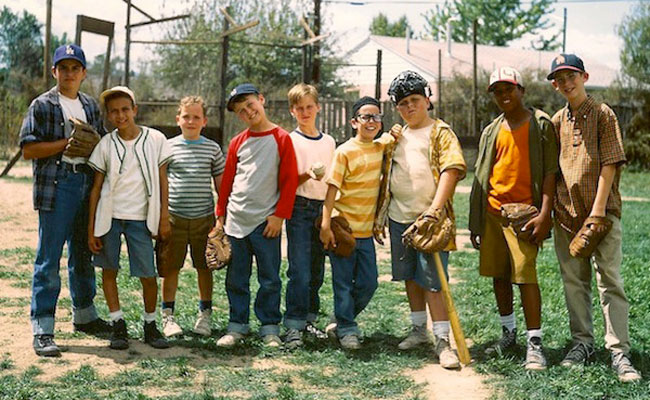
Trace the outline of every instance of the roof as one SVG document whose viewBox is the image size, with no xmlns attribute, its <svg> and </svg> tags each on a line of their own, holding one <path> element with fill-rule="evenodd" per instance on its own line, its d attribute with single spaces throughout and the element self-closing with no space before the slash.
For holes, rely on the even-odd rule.
<svg viewBox="0 0 650 400">
<path fill-rule="evenodd" d="M 411 69 L 423 75 L 433 86 L 437 86 L 438 72 L 438 50 L 442 51 L 441 72 L 442 80 L 450 79 L 455 72 L 465 75 L 471 75 L 473 70 L 472 63 L 473 58 L 472 44 L 460 43 L 451 43 L 451 55 L 447 55 L 447 43 L 431 40 L 409 39 L 407 53 L 407 39 L 399 37 L 391 37 L 370 35 L 349 51 L 344 57 L 346 62 L 353 65 L 342 68 L 340 73 L 342 77 L 366 94 L 369 88 L 374 95 L 375 75 L 375 67 L 367 65 L 376 63 L 378 49 L 382 49 L 382 100 L 386 95 L 386 91 L 391 80 L 401 71 Z M 499 67 L 510 66 L 519 70 L 534 69 L 549 70 L 552 61 L 559 53 L 554 51 L 543 51 L 484 45 L 477 45 L 477 63 L 479 68 L 490 72 Z M 617 71 L 607 66 L 588 58 L 583 58 L 586 69 L 590 76 L 586 84 L 587 88 L 604 88 L 610 86 L 617 77 Z"/>
</svg>

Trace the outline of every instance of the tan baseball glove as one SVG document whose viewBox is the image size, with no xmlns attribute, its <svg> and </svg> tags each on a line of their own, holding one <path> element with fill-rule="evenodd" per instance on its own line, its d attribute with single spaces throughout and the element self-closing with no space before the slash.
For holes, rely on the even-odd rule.
<svg viewBox="0 0 650 400">
<path fill-rule="evenodd" d="M 600 242 L 608 233 L 612 227 L 612 222 L 604 216 L 600 216 L 598 217 L 588 217 L 584 222 L 582 227 L 572 240 L 569 246 L 570 254 L 574 257 L 586 258 L 591 256 Z"/>
<path fill-rule="evenodd" d="M 210 270 L 218 270 L 223 268 L 230 262 L 232 255 L 232 251 L 230 242 L 222 227 L 219 229 L 215 226 L 208 235 L 208 239 L 205 253 L 207 265 Z"/>
<path fill-rule="evenodd" d="M 433 253 L 441 251 L 448 245 L 452 236 L 453 224 L 444 207 L 432 210 L 428 210 L 419 216 L 416 221 L 407 228 L 402 235 L 402 241 L 405 245 L 425 253 Z"/>
<path fill-rule="evenodd" d="M 523 203 L 509 203 L 501 205 L 501 214 L 513 228 L 518 238 L 524 240 L 529 241 L 531 237 L 532 233 L 531 229 L 524 231 L 523 228 L 531 219 L 539 215 L 539 211 L 535 206 Z"/>
<path fill-rule="evenodd" d="M 349 257 L 354 251 L 356 244 L 356 240 L 352 234 L 352 230 L 348 222 L 344 217 L 339 215 L 331 218 L 330 226 L 336 242 L 336 248 L 330 249 L 336 256 L 343 257 Z M 322 215 L 315 220 L 315 227 L 320 231 L 322 219 Z"/>
<path fill-rule="evenodd" d="M 75 118 L 70 118 L 70 120 L 74 125 L 74 127 L 63 154 L 69 157 L 89 157 L 97 143 L 100 141 L 101 137 L 93 127 L 85 122 Z"/>
</svg>

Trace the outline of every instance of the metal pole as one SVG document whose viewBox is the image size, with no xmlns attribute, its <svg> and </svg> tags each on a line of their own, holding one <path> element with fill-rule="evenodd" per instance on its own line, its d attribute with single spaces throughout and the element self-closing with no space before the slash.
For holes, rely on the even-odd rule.
<svg viewBox="0 0 650 400">
<path fill-rule="evenodd" d="M 478 23 L 477 19 L 474 19 L 473 24 L 473 80 L 472 103 L 472 123 L 471 130 L 472 128 L 471 136 L 476 136 L 478 123 L 477 118 L 477 103 L 478 93 L 477 70 L 477 31 Z"/>
<path fill-rule="evenodd" d="M 375 90 L 375 98 L 378 100 L 382 99 L 381 98 L 381 85 L 382 63 L 382 50 L 378 48 L 377 53 L 376 73 Z"/>
<path fill-rule="evenodd" d="M 314 85 L 319 86 L 320 82 L 321 69 L 320 68 L 320 42 L 315 42 L 312 48 L 313 53 L 312 58 L 312 81 Z M 321 32 L 321 0 L 314 0 L 314 35 L 319 36 Z"/>
<path fill-rule="evenodd" d="M 43 72 L 43 82 L 46 89 L 49 85 L 51 74 L 51 30 L 52 8 L 52 0 L 46 0 L 46 24 L 45 35 L 44 54 L 43 61 L 44 59 Z"/>
<path fill-rule="evenodd" d="M 214 138 L 223 148 L 225 133 L 225 122 L 226 100 L 227 75 L 229 42 L 229 36 L 225 35 L 221 44 L 221 60 L 219 72 L 219 105 L 217 110 L 218 114 L 218 122 L 217 131 L 220 137 Z M 224 32 L 228 29 L 230 25 L 228 17 L 224 16 Z M 230 10 L 229 7 L 226 7 L 227 14 Z"/>
<path fill-rule="evenodd" d="M 130 55 L 130 38 L 131 28 L 130 24 L 131 12 L 131 6 L 132 8 L 131 0 L 126 0 L 127 4 L 126 30 L 126 39 L 125 54 L 125 58 L 124 85 L 128 87 L 129 83 Z"/>
<path fill-rule="evenodd" d="M 564 13 L 563 24 L 563 33 L 562 48 L 562 52 L 565 53 L 566 51 L 566 38 L 567 18 L 567 9 L 565 6 L 564 10 L 563 15 Z"/>
<path fill-rule="evenodd" d="M 305 83 L 309 83 L 309 76 L 310 74 L 309 69 L 309 65 L 307 61 L 307 53 L 309 50 L 309 45 L 303 45 L 302 48 L 302 82 Z M 304 30 L 303 34 L 302 35 L 305 39 L 306 41 L 309 36 L 307 33 L 307 30 Z M 304 20 L 307 21 L 307 17 L 303 16 Z"/>
<path fill-rule="evenodd" d="M 438 50 L 438 79 L 437 90 L 438 110 L 438 114 L 439 118 L 443 118 L 442 111 L 442 89 L 441 91 L 442 85 L 442 51 L 440 47 Z"/>
</svg>

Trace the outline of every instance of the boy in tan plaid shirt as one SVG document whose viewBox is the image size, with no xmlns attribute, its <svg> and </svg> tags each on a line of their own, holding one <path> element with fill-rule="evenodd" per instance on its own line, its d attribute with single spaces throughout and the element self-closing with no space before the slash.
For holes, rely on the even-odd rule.
<svg viewBox="0 0 650 400">
<path fill-rule="evenodd" d="M 591 287 L 592 263 L 595 271 L 605 325 L 605 338 L 606 348 L 611 351 L 612 365 L 621 382 L 639 381 L 641 377 L 631 363 L 629 357 L 629 344 L 628 321 L 629 304 L 624 291 L 620 270 L 622 259 L 622 230 L 620 221 L 622 204 L 619 187 L 621 169 L 626 160 L 623 148 L 622 137 L 616 116 L 608 106 L 597 102 L 587 94 L 584 86 L 589 77 L 580 58 L 573 54 L 561 54 L 554 59 L 547 79 L 552 81 L 553 87 L 567 99 L 568 104 L 551 118 L 558 132 L 560 173 L 557 177 L 554 209 L 555 221 L 554 228 L 555 248 L 561 270 L 573 341 L 573 345 L 560 365 L 568 367 L 585 364 L 593 354 L 594 339 L 591 306 Z M 606 216 L 612 223 L 612 229 L 601 241 L 590 258 L 578 258 L 570 255 L 569 244 L 587 218 Z"/>
</svg>

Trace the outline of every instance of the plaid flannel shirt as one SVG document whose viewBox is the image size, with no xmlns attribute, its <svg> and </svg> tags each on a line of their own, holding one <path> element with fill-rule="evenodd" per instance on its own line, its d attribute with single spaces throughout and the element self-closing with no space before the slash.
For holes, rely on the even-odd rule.
<svg viewBox="0 0 650 400">
<path fill-rule="evenodd" d="M 556 184 L 556 192 L 554 202 L 554 212 L 556 220 L 567 230 L 575 233 L 580 229 L 585 219 L 589 216 L 595 200 L 600 172 L 603 166 L 615 164 L 618 168 L 606 204 L 606 212 L 621 218 L 622 201 L 619 189 L 620 167 L 626 160 L 621 133 L 615 113 L 605 104 L 597 103 L 590 95 L 577 110 L 571 111 L 568 105 L 556 113 L 552 119 L 555 126 L 560 146 L 559 162 L 560 170 Z"/>
<path fill-rule="evenodd" d="M 65 126 L 63 112 L 59 102 L 59 96 L 57 86 L 33 100 L 23 121 L 20 133 L 20 144 L 21 148 L 30 143 L 43 142 L 51 142 L 65 138 Z M 62 152 L 51 156 L 33 160 L 33 175 L 34 179 L 33 190 L 33 204 L 35 210 L 50 211 L 54 209 L 56 186 L 56 176 L 61 164 Z M 79 97 L 86 115 L 87 122 L 93 126 L 102 137 L 105 133 L 97 102 L 86 94 L 79 92 Z"/>
</svg>

